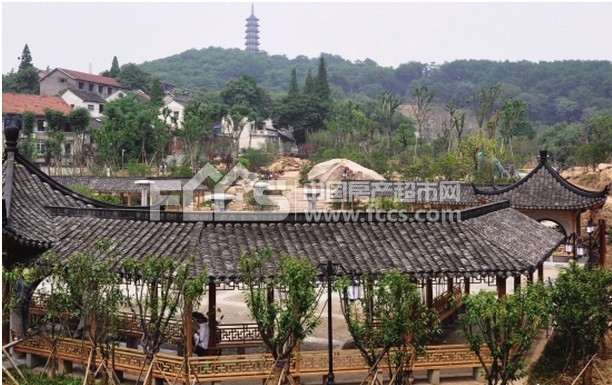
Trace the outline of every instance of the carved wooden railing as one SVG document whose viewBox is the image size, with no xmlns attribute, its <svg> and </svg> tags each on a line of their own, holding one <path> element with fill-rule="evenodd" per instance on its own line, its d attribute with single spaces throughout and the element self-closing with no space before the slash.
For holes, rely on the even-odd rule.
<svg viewBox="0 0 612 385">
<path fill-rule="evenodd" d="M 256 347 L 261 346 L 263 342 L 256 323 L 225 323 L 217 325 L 216 338 L 216 346 L 220 349 L 246 347 Z M 132 313 L 126 312 L 119 312 L 119 336 L 140 337 L 142 336 L 141 326 L 138 317 Z M 183 323 L 179 320 L 171 320 L 169 324 L 170 331 L 167 334 L 167 338 L 166 343 L 171 343 L 180 344 L 183 326 Z M 36 293 L 32 298 L 30 304 L 29 311 L 31 315 L 43 315 L 45 311 L 44 297 Z"/>
<path fill-rule="evenodd" d="M 153 371 L 154 377 L 180 381 L 189 377 L 189 384 L 194 381 L 201 382 L 249 379 L 264 379 L 270 374 L 274 361 L 270 354 L 231 355 L 183 358 L 183 357 L 160 353 L 156 355 Z M 481 364 L 475 354 L 465 345 L 437 345 L 428 347 L 425 355 L 417 358 L 414 370 L 428 370 L 458 368 L 478 368 Z M 325 375 L 328 371 L 328 351 L 302 351 L 297 353 L 292 361 L 291 374 L 296 377 L 305 376 Z M 367 373 L 368 368 L 360 352 L 354 348 L 345 350 L 334 350 L 333 355 L 335 373 Z M 116 347 L 113 354 L 114 370 L 138 374 L 145 366 L 145 355 L 138 349 Z M 89 356 L 90 346 L 86 341 L 70 339 L 60 339 L 57 343 L 57 358 L 85 365 Z M 42 335 L 36 335 L 20 342 L 13 347 L 16 351 L 48 357 L 51 351 L 51 345 Z M 482 348 L 487 357 L 484 362 L 491 363 L 487 348 Z M 387 363 L 382 361 L 379 366 L 382 372 L 386 371 Z M 101 355 L 97 355 L 98 363 Z"/>
<path fill-rule="evenodd" d="M 441 321 L 446 318 L 454 312 L 451 306 L 451 300 L 453 297 L 460 298 L 462 292 L 462 288 L 460 284 L 453 285 L 452 291 L 448 291 L 434 298 L 432 302 L 432 308 L 436 309 Z"/>
<path fill-rule="evenodd" d="M 243 348 L 249 348 L 262 346 L 263 342 L 258 328 L 256 323 L 234 323 L 230 324 L 221 324 L 217 326 L 216 335 L 216 349 Z M 125 312 L 121 312 L 119 316 L 119 336 L 140 337 L 142 336 L 141 326 L 138 317 L 132 313 Z M 453 312 L 450 306 L 450 301 L 452 297 L 460 295 L 462 292 L 461 286 L 458 284 L 453 287 L 452 292 L 446 292 L 441 295 L 436 297 L 432 302 L 432 307 L 436 309 L 441 319 L 445 318 Z M 171 320 L 169 325 L 170 329 L 165 342 L 177 344 L 181 343 L 183 325 L 180 320 Z M 43 315 L 45 310 L 44 301 L 44 297 L 36 294 L 32 298 L 30 305 L 30 314 L 37 315 Z"/>
</svg>

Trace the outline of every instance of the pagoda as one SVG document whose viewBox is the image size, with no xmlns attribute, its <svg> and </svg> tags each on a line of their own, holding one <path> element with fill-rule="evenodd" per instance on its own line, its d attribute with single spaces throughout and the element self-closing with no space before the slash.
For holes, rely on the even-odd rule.
<svg viewBox="0 0 612 385">
<path fill-rule="evenodd" d="M 246 28 L 246 39 L 245 50 L 249 52 L 259 52 L 259 26 L 258 22 L 259 20 L 254 14 L 254 6 L 252 3 L 252 8 L 250 17 L 245 20 L 247 21 Z"/>
</svg>

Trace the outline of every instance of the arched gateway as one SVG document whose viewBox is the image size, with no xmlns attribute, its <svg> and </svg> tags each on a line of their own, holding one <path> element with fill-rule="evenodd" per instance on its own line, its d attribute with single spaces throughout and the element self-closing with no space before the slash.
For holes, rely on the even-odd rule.
<svg viewBox="0 0 612 385">
<path fill-rule="evenodd" d="M 148 207 L 130 208 L 97 202 L 72 191 L 42 172 L 17 152 L 18 129 L 5 129 L 6 146 L 3 164 L 3 267 L 8 268 L 18 262 L 36 261 L 42 254 L 52 252 L 59 264 L 78 252 L 94 247 L 94 243 L 104 238 L 120 251 L 120 258 L 137 260 L 151 254 L 171 256 L 180 260 L 192 255 L 197 255 L 196 269 L 205 267 L 209 273 L 209 308 L 214 312 L 216 286 L 239 283 L 241 253 L 268 246 L 272 248 L 274 258 L 289 255 L 307 258 L 317 264 L 330 262 L 351 268 L 355 276 L 397 269 L 418 281 L 426 289 L 425 302 L 430 306 L 435 306 L 432 289 L 432 281 L 448 285 L 449 293 L 457 286 L 467 293 L 472 282 L 491 282 L 496 285 L 499 295 L 505 295 L 507 278 L 512 277 L 519 283 L 522 276 L 532 279 L 535 272 L 542 278 L 542 264 L 564 239 L 559 233 L 538 223 L 510 206 L 508 200 L 462 210 L 450 218 L 424 219 L 411 214 L 400 220 L 384 215 L 353 215 L 336 220 L 312 219 L 304 213 L 268 213 L 263 216 L 256 213 L 208 212 L 156 212 Z"/>
</svg>

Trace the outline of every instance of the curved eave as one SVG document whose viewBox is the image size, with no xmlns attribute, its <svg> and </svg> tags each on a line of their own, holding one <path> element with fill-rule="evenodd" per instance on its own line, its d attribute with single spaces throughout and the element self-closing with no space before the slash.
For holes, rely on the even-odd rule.
<svg viewBox="0 0 612 385">
<path fill-rule="evenodd" d="M 591 209 L 595 210 L 599 209 L 603 207 L 606 201 L 607 197 L 605 196 L 598 201 L 588 204 L 579 205 L 559 206 L 544 206 L 522 205 L 512 205 L 512 207 L 516 209 L 527 210 L 564 210 L 568 211 L 579 210 L 584 210 Z"/>
<path fill-rule="evenodd" d="M 12 239 L 16 242 L 24 246 L 37 248 L 43 250 L 47 250 L 52 248 L 54 243 L 37 240 L 30 239 L 23 236 L 15 232 L 11 229 L 7 227 L 3 227 L 2 231 L 3 235 L 4 235 Z"/>
<path fill-rule="evenodd" d="M 523 178 L 515 183 L 497 190 L 482 190 L 472 183 L 472 185 L 475 194 L 482 197 L 498 195 L 503 194 L 516 189 L 530 180 L 540 169 L 544 168 L 561 186 L 578 195 L 587 198 L 600 198 L 605 200 L 609 192 L 609 186 L 607 186 L 601 191 L 592 191 L 581 188 L 572 184 L 562 177 L 545 161 L 542 161 L 528 174 Z M 583 207 L 574 207 L 578 209 Z"/>
<path fill-rule="evenodd" d="M 15 156 L 15 160 L 24 167 L 31 173 L 37 176 L 43 183 L 47 183 L 52 189 L 78 200 L 91 207 L 117 209 L 142 209 L 148 207 L 135 207 L 112 204 L 92 199 L 81 194 L 63 185 L 36 167 L 28 160 L 16 151 Z"/>
</svg>

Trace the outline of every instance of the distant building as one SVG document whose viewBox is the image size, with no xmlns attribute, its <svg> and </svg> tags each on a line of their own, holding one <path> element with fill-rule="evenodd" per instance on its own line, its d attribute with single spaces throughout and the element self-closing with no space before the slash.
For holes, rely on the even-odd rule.
<svg viewBox="0 0 612 385">
<path fill-rule="evenodd" d="M 254 6 L 252 3 L 252 9 L 250 17 L 245 20 L 247 21 L 246 28 L 246 44 L 245 51 L 252 52 L 259 52 L 259 26 L 258 22 L 259 20 L 254 14 Z"/>
<path fill-rule="evenodd" d="M 247 117 L 243 122 L 244 126 L 237 139 L 237 142 L 239 150 L 250 149 L 265 149 L 270 145 L 274 146 L 276 151 L 280 154 L 289 154 L 295 146 L 295 140 L 293 136 L 293 131 L 289 129 L 279 129 L 274 127 L 271 119 L 267 119 L 258 125 L 253 122 L 246 121 Z M 232 138 L 231 128 L 227 121 L 224 117 L 221 123 L 215 126 L 215 134 Z"/>
<path fill-rule="evenodd" d="M 182 124 L 184 119 L 184 112 L 185 108 L 191 100 L 191 96 L 177 95 L 166 95 L 163 99 L 164 105 L 165 106 L 161 108 L 159 118 L 174 129 L 178 129 L 182 128 Z"/>
<path fill-rule="evenodd" d="M 35 117 L 32 128 L 32 137 L 36 140 L 35 144 L 38 155 L 35 163 L 41 164 L 45 161 L 43 155 L 46 142 L 48 138 L 47 129 L 49 125 L 45 114 L 46 110 L 51 110 L 60 112 L 67 116 L 72 110 L 71 106 L 60 96 L 36 95 L 24 94 L 2 93 L 2 102 L 3 127 L 16 126 L 21 119 L 22 115 L 27 112 L 32 112 Z M 62 128 L 64 136 L 64 140 L 61 145 L 64 156 L 71 158 L 76 144 L 75 135 L 67 121 Z M 84 139 L 84 145 L 90 142 L 88 133 Z"/>
<path fill-rule="evenodd" d="M 61 94 L 67 89 L 93 93 L 105 98 L 124 88 L 113 78 L 95 75 L 61 68 L 57 68 L 47 73 L 40 79 L 40 95 L 56 96 Z"/>
<path fill-rule="evenodd" d="M 99 118 L 103 116 L 103 107 L 107 100 L 95 93 L 73 89 L 67 89 L 62 93 L 61 98 L 73 109 L 81 107 L 82 108 L 86 108 L 92 118 Z"/>
</svg>

